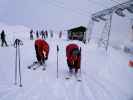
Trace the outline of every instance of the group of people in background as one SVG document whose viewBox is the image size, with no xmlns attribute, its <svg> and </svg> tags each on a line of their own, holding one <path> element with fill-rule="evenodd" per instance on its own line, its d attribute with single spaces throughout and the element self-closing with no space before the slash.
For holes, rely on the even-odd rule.
<svg viewBox="0 0 133 100">
<path fill-rule="evenodd" d="M 34 39 L 34 35 L 36 35 L 36 38 L 42 37 L 40 38 L 44 39 L 48 38 L 48 31 L 47 30 L 43 31 L 45 30 L 37 31 L 39 30 L 33 31 L 33 29 L 31 29 L 30 32 L 30 40 L 33 40 Z M 49 35 L 53 37 L 53 32 L 52 34 L 51 32 L 52 35 Z"/>
<path fill-rule="evenodd" d="M 49 34 L 47 30 L 43 31 L 45 30 L 38 31 L 40 30 L 33 31 L 33 29 L 31 29 L 30 32 L 30 40 L 34 40 L 32 39 L 37 38 L 42 37 L 40 38 L 44 39 L 48 38 L 48 36 L 52 38 L 53 38 L 54 35 L 52 30 L 49 31 Z M 5 44 L 6 48 L 8 45 L 6 39 L 6 37 L 5 30 L 2 30 L 0 34 L 0 38 L 1 46 L 2 48 Z M 62 31 L 60 31 L 59 36 L 60 39 L 62 36 Z"/>
<path fill-rule="evenodd" d="M 30 40 L 33 40 L 34 38 L 34 34 L 36 38 L 42 37 L 40 38 L 44 39 L 48 38 L 49 35 L 52 39 L 54 35 L 53 36 L 53 31 L 51 30 L 50 29 L 49 34 L 47 30 L 43 31 L 45 30 L 37 31 L 39 30 L 33 31 L 33 29 L 31 29 L 30 32 Z M 60 31 L 59 36 L 60 39 L 62 36 L 62 31 Z"/>
</svg>

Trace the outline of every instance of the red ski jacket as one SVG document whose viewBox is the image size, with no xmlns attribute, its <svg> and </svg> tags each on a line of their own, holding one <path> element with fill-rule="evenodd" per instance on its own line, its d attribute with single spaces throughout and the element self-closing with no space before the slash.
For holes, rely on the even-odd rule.
<svg viewBox="0 0 133 100">
<path fill-rule="evenodd" d="M 49 51 L 49 46 L 47 42 L 45 40 L 41 39 L 37 39 L 36 41 L 35 39 L 35 44 L 38 48 L 38 53 L 40 57 L 42 57 L 44 53 L 42 52 L 46 52 L 46 55 L 44 56 L 48 57 Z"/>
<path fill-rule="evenodd" d="M 78 56 L 73 55 L 72 53 L 74 49 L 78 49 L 79 51 L 79 47 L 75 44 L 69 44 L 66 48 L 66 55 L 68 63 L 72 65 L 75 65 L 74 62 L 78 62 L 77 63 L 76 65 L 78 65 L 74 67 L 79 68 L 80 68 L 80 63 L 81 57 L 80 53 Z"/>
<path fill-rule="evenodd" d="M 129 66 L 132 67 L 133 67 L 133 61 L 130 60 L 129 62 Z"/>
</svg>

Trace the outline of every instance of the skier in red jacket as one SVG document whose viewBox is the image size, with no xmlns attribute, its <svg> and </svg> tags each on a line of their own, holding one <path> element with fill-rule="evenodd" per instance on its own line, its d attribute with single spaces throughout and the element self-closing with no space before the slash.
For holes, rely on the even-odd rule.
<svg viewBox="0 0 133 100">
<path fill-rule="evenodd" d="M 79 49 L 79 47 L 75 44 L 70 44 L 66 47 L 66 51 L 67 63 L 69 68 L 69 72 L 72 73 L 74 68 L 76 74 L 78 71 L 78 69 L 80 69 L 81 55 L 81 49 Z"/>
<path fill-rule="evenodd" d="M 35 39 L 35 47 L 36 55 L 37 59 L 40 64 L 44 64 L 46 62 L 44 61 L 48 59 L 49 50 L 49 46 L 47 42 L 45 40 L 41 39 L 37 39 L 36 41 Z"/>
</svg>

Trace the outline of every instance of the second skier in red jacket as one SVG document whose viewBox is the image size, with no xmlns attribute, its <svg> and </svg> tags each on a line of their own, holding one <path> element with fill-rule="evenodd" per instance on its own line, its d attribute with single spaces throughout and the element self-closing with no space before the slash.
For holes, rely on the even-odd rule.
<svg viewBox="0 0 133 100">
<path fill-rule="evenodd" d="M 77 45 L 75 44 L 69 44 L 66 48 L 66 49 L 67 63 L 69 68 L 69 72 L 72 73 L 74 68 L 76 74 L 78 71 L 78 69 L 80 69 L 81 55 L 81 51 Z"/>
</svg>

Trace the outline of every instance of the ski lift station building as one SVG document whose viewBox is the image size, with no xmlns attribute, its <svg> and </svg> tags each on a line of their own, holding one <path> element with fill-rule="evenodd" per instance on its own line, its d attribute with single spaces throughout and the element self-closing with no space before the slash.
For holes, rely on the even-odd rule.
<svg viewBox="0 0 133 100">
<path fill-rule="evenodd" d="M 67 30 L 68 34 L 68 39 L 71 40 L 76 40 L 85 41 L 85 37 L 87 28 L 83 26 L 81 26 Z"/>
</svg>

